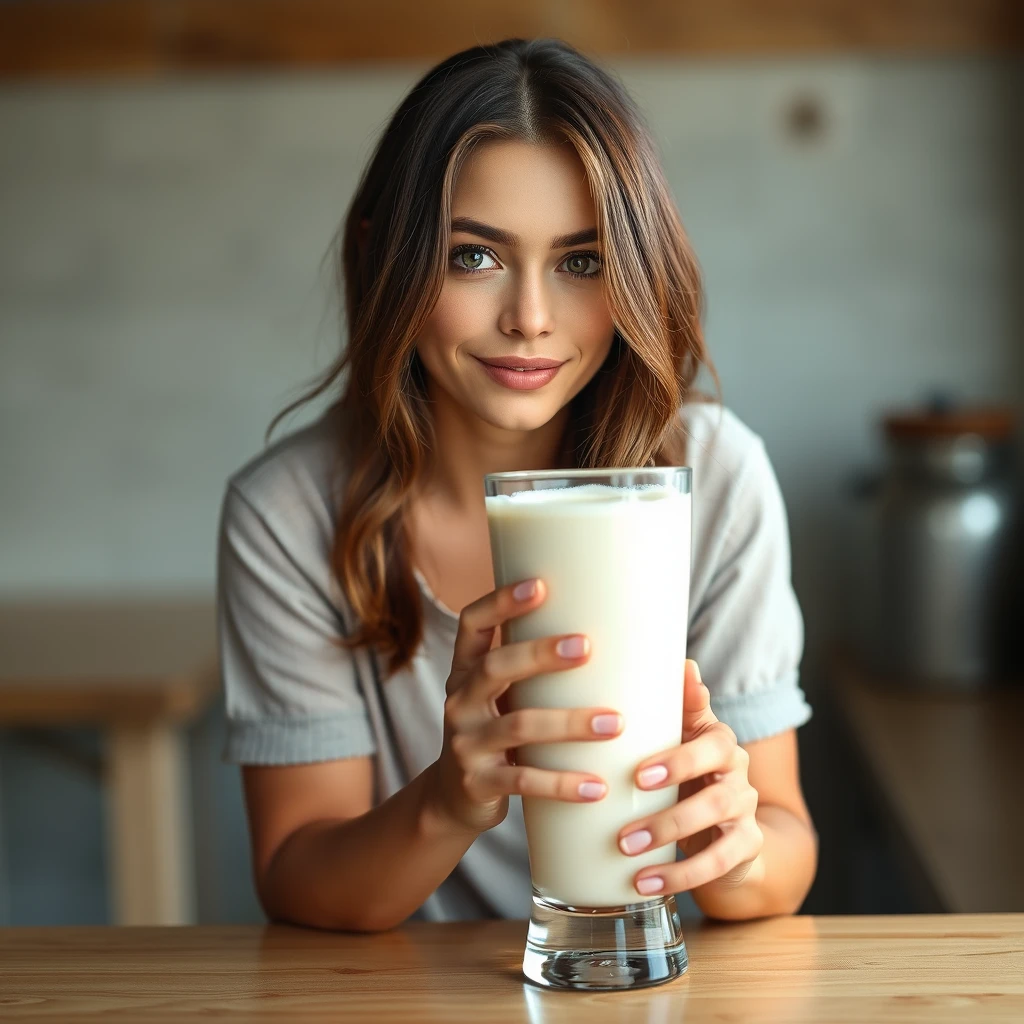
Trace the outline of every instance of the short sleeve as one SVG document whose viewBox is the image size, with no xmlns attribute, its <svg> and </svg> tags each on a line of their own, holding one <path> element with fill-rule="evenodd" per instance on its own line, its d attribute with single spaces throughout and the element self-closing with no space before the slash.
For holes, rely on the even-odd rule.
<svg viewBox="0 0 1024 1024">
<path fill-rule="evenodd" d="M 282 537 L 280 530 L 274 530 L 234 484 L 230 484 L 223 501 L 219 533 L 217 585 L 218 642 L 227 721 L 224 759 L 233 763 L 272 765 L 297 764 L 374 754 L 375 746 L 359 686 L 352 652 L 337 643 L 343 627 L 339 612 L 311 571 L 312 564 L 326 563 L 326 556 L 300 535 Z"/>
<path fill-rule="evenodd" d="M 790 547 L 786 512 L 778 483 L 761 440 L 752 434 L 752 444 L 737 474 L 733 490 L 725 509 L 724 539 L 710 581 L 691 618 L 688 639 L 688 656 L 696 660 L 711 694 L 712 707 L 719 719 L 730 725 L 741 744 L 771 736 L 806 723 L 812 714 L 799 683 L 799 666 L 803 651 L 803 619 L 791 581 Z"/>
</svg>

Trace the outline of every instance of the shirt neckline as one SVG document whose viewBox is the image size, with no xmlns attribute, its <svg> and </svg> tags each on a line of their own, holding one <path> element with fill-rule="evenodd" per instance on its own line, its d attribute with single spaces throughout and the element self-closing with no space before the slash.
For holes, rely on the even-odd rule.
<svg viewBox="0 0 1024 1024">
<path fill-rule="evenodd" d="M 414 566 L 413 573 L 423 594 L 432 605 L 448 619 L 456 623 L 458 622 L 459 616 L 455 613 L 434 594 L 426 579 L 418 568 Z"/>
</svg>

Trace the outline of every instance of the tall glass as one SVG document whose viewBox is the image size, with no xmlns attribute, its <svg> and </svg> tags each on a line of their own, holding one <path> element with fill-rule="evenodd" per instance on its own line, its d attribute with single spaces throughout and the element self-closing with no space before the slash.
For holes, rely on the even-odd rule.
<svg viewBox="0 0 1024 1024">
<path fill-rule="evenodd" d="M 668 981 L 686 970 L 687 958 L 674 895 L 640 896 L 632 881 L 641 868 L 675 861 L 674 843 L 630 858 L 617 848 L 618 831 L 632 820 L 671 807 L 678 798 L 676 787 L 648 792 L 635 787 L 638 762 L 681 741 L 691 542 L 691 469 L 669 467 L 503 473 L 485 476 L 485 496 L 496 585 L 532 578 L 543 578 L 549 595 L 538 609 L 505 625 L 503 643 L 577 632 L 589 636 L 592 653 L 586 665 L 516 683 L 509 691 L 510 708 L 609 707 L 624 716 L 623 732 L 613 740 L 528 745 L 517 750 L 517 762 L 546 769 L 592 772 L 605 779 L 609 791 L 601 802 L 579 804 L 532 798 L 523 799 L 534 900 L 523 968 L 528 978 L 544 986 L 592 990 L 638 987 Z"/>
</svg>

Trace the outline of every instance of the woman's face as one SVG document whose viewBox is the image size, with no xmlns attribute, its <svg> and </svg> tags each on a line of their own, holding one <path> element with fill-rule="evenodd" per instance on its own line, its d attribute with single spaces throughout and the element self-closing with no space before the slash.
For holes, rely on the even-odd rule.
<svg viewBox="0 0 1024 1024">
<path fill-rule="evenodd" d="M 596 216 L 584 169 L 571 145 L 538 145 L 515 141 L 497 141 L 479 146 L 465 163 L 454 186 L 452 236 L 442 292 L 417 340 L 417 350 L 427 371 L 432 398 L 443 402 L 446 398 L 491 426 L 511 431 L 532 431 L 550 421 L 589 381 L 607 357 L 613 338 L 613 322 L 605 297 L 600 244 L 595 235 Z M 539 363 L 549 368 L 520 371 L 512 367 Z"/>
</svg>

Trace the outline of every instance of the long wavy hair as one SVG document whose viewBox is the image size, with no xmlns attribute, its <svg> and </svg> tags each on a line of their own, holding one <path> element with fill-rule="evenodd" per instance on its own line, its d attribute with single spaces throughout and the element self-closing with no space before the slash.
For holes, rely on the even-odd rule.
<svg viewBox="0 0 1024 1024">
<path fill-rule="evenodd" d="M 564 466 L 582 468 L 683 464 L 686 454 L 680 404 L 697 397 L 693 382 L 702 364 L 718 382 L 706 351 L 701 324 L 703 300 L 700 272 L 667 185 L 649 128 L 619 79 L 559 39 L 513 39 L 460 51 L 427 72 L 400 104 L 379 141 L 332 246 L 344 300 L 348 342 L 339 357 L 305 393 L 276 416 L 267 433 L 288 413 L 342 382 L 338 440 L 344 462 L 331 566 L 356 620 L 342 641 L 346 647 L 376 646 L 387 659 L 389 675 L 408 665 L 422 638 L 423 616 L 405 511 L 420 481 L 433 436 L 424 368 L 415 349 L 416 338 L 440 294 L 447 270 L 453 186 L 469 153 L 489 139 L 571 143 L 585 167 L 603 243 L 603 276 L 615 332 L 608 359 L 572 402 L 563 446 Z"/>
</svg>

